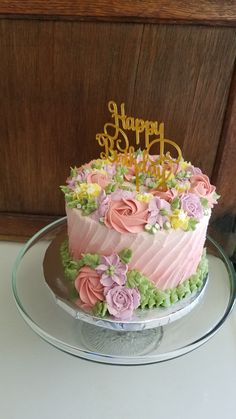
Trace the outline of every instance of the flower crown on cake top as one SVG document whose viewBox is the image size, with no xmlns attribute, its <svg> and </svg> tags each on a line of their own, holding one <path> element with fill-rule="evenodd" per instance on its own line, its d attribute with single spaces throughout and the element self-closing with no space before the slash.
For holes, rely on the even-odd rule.
<svg viewBox="0 0 236 419">
<path fill-rule="evenodd" d="M 119 113 L 116 103 L 112 101 L 107 105 L 115 123 L 105 123 L 103 133 L 96 135 L 96 140 L 104 149 L 99 158 L 78 168 L 71 168 L 71 172 L 66 185 L 61 187 L 65 195 L 66 204 L 68 208 L 76 208 L 81 211 L 82 215 L 88 216 L 102 223 L 106 228 L 113 229 L 121 233 L 139 233 L 143 231 L 154 234 L 160 230 L 181 229 L 185 231 L 194 230 L 199 222 L 204 216 L 208 215 L 219 197 L 215 190 L 215 186 L 211 185 L 208 176 L 202 173 L 202 171 L 183 159 L 179 146 L 172 141 L 164 138 L 164 122 L 160 123 L 126 116 L 125 111 L 125 105 L 121 103 L 121 109 Z M 134 131 L 136 150 L 130 145 L 126 131 Z M 171 157 L 169 152 L 164 152 L 165 144 L 174 149 L 177 158 Z M 143 134 L 145 148 L 140 148 L 141 136 Z M 155 135 L 154 139 L 150 138 Z"/>
</svg>

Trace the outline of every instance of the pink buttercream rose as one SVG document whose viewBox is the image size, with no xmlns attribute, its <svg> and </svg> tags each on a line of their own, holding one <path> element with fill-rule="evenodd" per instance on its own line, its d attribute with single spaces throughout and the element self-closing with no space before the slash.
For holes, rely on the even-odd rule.
<svg viewBox="0 0 236 419">
<path fill-rule="evenodd" d="M 132 288 L 123 287 L 118 285 L 113 287 L 107 292 L 106 297 L 107 306 L 109 313 L 119 319 L 125 320 L 130 319 L 132 315 L 134 310 L 139 307 L 140 301 L 140 295 L 139 291 L 135 288 L 131 289 Z"/>
<path fill-rule="evenodd" d="M 129 167 L 127 173 L 126 172 L 124 176 L 127 181 L 128 181 L 132 180 L 130 179 L 135 176 L 135 167 L 133 166 L 131 167 Z"/>
<path fill-rule="evenodd" d="M 93 171 L 87 175 L 87 182 L 90 183 L 97 183 L 101 188 L 105 189 L 108 184 L 109 184 L 109 180 L 108 179 L 107 174 L 104 173 L 104 174 L 98 171 Z"/>
<path fill-rule="evenodd" d="M 108 209 L 105 215 L 104 222 L 107 227 L 112 228 L 121 233 L 125 233 L 128 232 L 133 233 L 137 233 L 143 231 L 144 226 L 147 222 L 148 208 L 148 204 L 132 199 L 126 199 L 122 198 L 124 199 L 109 202 Z"/>
<path fill-rule="evenodd" d="M 203 174 L 198 174 L 193 176 L 190 179 L 191 186 L 189 192 L 194 193 L 200 197 L 205 198 L 207 199 L 210 207 L 212 208 L 214 204 L 218 203 L 214 197 L 215 190 L 215 186 L 211 185 L 208 176 Z"/>
<path fill-rule="evenodd" d="M 166 191 L 162 191 L 157 189 L 153 189 L 149 191 L 156 197 L 158 197 L 168 202 L 171 202 L 177 195 L 177 191 L 175 189 L 171 189 Z"/>
<path fill-rule="evenodd" d="M 81 302 L 85 304 L 87 308 L 88 307 L 93 307 L 97 301 L 104 301 L 104 288 L 100 281 L 100 277 L 96 271 L 88 266 L 85 266 L 81 268 L 79 273 L 76 279 L 74 284 L 77 291 L 78 291 Z"/>
</svg>

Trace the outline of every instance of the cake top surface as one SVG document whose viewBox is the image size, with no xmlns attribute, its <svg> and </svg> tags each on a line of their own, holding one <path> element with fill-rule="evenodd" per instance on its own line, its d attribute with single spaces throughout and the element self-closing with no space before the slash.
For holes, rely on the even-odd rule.
<svg viewBox="0 0 236 419">
<path fill-rule="evenodd" d="M 139 172 L 139 191 L 136 187 L 136 179 L 134 166 L 130 167 L 116 162 L 112 164 L 109 160 L 97 159 L 78 168 L 72 168 L 66 186 L 61 187 L 65 195 L 67 208 L 77 208 L 84 216 L 88 216 L 102 223 L 108 228 L 112 228 L 122 233 L 138 233 L 144 230 L 153 234 L 162 229 L 168 230 L 180 228 L 186 231 L 193 230 L 204 216 L 209 216 L 212 207 L 217 203 L 218 196 L 215 191 L 215 186 L 211 185 L 208 177 L 190 163 L 183 160 L 168 168 L 168 161 L 165 165 L 170 173 L 164 188 L 159 186 L 159 179 L 146 172 Z M 143 151 L 137 150 L 135 157 L 139 163 L 143 161 Z M 158 156 L 152 156 L 153 161 L 158 160 Z"/>
<path fill-rule="evenodd" d="M 164 122 L 160 123 L 127 116 L 123 103 L 119 112 L 116 103 L 111 101 L 108 105 L 113 121 L 104 125 L 104 132 L 96 135 L 96 140 L 104 149 L 99 158 L 77 168 L 72 168 L 65 186 L 61 187 L 65 195 L 66 204 L 68 208 L 74 208 L 81 212 L 83 216 L 88 216 L 110 228 L 122 233 L 139 233 L 143 231 L 154 234 L 160 230 L 181 229 L 185 231 L 194 230 L 204 216 L 209 216 L 212 208 L 217 202 L 218 196 L 207 175 L 203 174 L 200 168 L 194 167 L 191 163 L 184 160 L 179 146 L 172 141 L 164 138 Z M 127 133 L 134 133 L 135 146 L 131 145 Z M 170 156 L 170 151 L 165 152 L 165 146 L 174 151 L 175 157 Z"/>
</svg>

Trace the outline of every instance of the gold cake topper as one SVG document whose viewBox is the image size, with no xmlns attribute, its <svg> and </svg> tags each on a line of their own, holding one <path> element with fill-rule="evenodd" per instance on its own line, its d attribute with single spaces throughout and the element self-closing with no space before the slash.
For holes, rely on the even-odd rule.
<svg viewBox="0 0 236 419">
<path fill-rule="evenodd" d="M 96 134 L 96 139 L 101 147 L 105 148 L 100 154 L 101 159 L 108 159 L 111 163 L 116 162 L 130 167 L 134 166 L 136 181 L 136 189 L 139 190 L 139 173 L 145 173 L 157 178 L 159 189 L 166 189 L 167 183 L 172 175 L 172 167 L 178 163 L 182 158 L 181 148 L 174 142 L 164 138 L 164 122 L 150 121 L 125 115 L 125 104 L 122 102 L 119 114 L 117 104 L 113 101 L 109 101 L 108 108 L 115 123 L 106 123 L 104 126 L 104 132 Z M 135 145 L 142 149 L 143 157 L 140 162 L 135 156 L 135 147 L 130 144 L 126 131 L 131 131 L 135 132 Z M 171 145 L 177 152 L 177 158 L 172 158 L 169 152 L 165 152 L 165 144 Z M 140 134 L 144 134 L 144 147 L 141 147 L 143 141 L 140 137 Z M 150 139 L 154 134 L 157 138 Z M 152 158 L 155 154 L 155 160 Z"/>
</svg>

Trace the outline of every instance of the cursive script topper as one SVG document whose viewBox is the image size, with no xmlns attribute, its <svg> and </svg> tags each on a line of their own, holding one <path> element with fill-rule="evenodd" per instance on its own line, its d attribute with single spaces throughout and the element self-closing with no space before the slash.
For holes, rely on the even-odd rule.
<svg viewBox="0 0 236 419">
<path fill-rule="evenodd" d="M 178 164 L 182 157 L 181 148 L 174 142 L 164 138 L 164 122 L 151 121 L 127 116 L 125 112 L 125 104 L 122 103 L 118 112 L 117 104 L 113 101 L 109 101 L 108 106 L 113 122 L 104 123 L 104 132 L 96 134 L 96 139 L 101 147 L 105 148 L 100 154 L 101 159 L 107 159 L 112 163 L 116 162 L 124 165 L 128 167 L 134 167 L 136 180 L 136 189 L 139 190 L 139 173 L 145 173 L 157 179 L 159 188 L 165 190 L 169 179 L 176 170 Z M 165 144 L 171 145 L 177 152 L 177 158 L 172 158 L 169 152 L 165 152 Z M 127 133 L 132 130 L 135 134 L 135 146 L 131 145 Z M 136 148 L 141 148 L 143 156 L 141 162 L 137 159 L 135 154 Z"/>
</svg>

